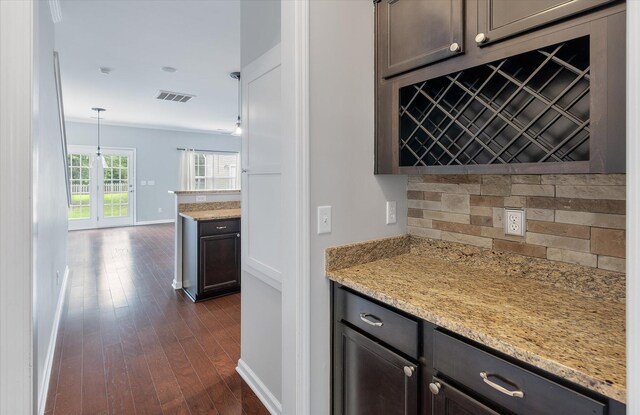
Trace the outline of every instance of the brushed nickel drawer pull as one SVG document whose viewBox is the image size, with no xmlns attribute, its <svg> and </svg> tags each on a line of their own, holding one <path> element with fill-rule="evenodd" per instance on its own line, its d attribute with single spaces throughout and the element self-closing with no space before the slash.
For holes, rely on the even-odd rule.
<svg viewBox="0 0 640 415">
<path fill-rule="evenodd" d="M 373 326 L 380 327 L 384 324 L 382 320 L 373 315 L 365 313 L 360 313 L 360 319 L 366 323 Z"/>
<path fill-rule="evenodd" d="M 489 379 L 489 375 L 485 372 L 480 372 L 480 376 L 486 384 L 497 390 L 502 393 L 512 397 L 523 398 L 524 396 L 524 392 L 520 390 L 511 391 L 498 384 L 493 382 Z"/>
<path fill-rule="evenodd" d="M 226 226 L 216 226 L 216 229 L 220 230 L 225 229 L 228 227 Z"/>
</svg>

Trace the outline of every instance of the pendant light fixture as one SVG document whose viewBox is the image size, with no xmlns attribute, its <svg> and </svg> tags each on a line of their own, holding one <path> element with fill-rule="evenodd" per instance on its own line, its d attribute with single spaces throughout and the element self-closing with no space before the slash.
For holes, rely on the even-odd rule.
<svg viewBox="0 0 640 415">
<path fill-rule="evenodd" d="M 100 125 L 101 113 L 107 110 L 103 108 L 96 107 L 91 109 L 97 112 L 97 149 L 96 156 L 92 160 L 89 167 L 93 167 L 94 163 L 99 161 L 104 169 L 108 167 L 104 156 L 101 151 L 100 142 Z"/>
<path fill-rule="evenodd" d="M 237 121 L 235 125 L 234 131 L 232 133 L 233 136 L 242 136 L 241 119 L 240 115 L 241 113 L 241 91 L 240 76 L 240 72 L 231 72 L 230 76 L 238 81 L 238 110 Z"/>
</svg>

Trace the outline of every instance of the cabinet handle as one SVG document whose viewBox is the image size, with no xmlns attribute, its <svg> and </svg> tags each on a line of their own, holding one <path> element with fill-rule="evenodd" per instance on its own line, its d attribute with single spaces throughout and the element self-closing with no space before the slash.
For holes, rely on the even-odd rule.
<svg viewBox="0 0 640 415">
<path fill-rule="evenodd" d="M 415 367 L 411 366 L 404 366 L 403 370 L 406 377 L 411 377 L 415 371 Z"/>
<path fill-rule="evenodd" d="M 235 235 L 239 238 L 240 237 L 240 233 L 237 233 L 237 235 Z"/>
<path fill-rule="evenodd" d="M 455 42 L 451 44 L 449 48 L 451 52 L 456 52 L 460 51 L 461 47 L 460 46 L 457 42 Z"/>
<path fill-rule="evenodd" d="M 220 230 L 225 229 L 228 227 L 226 226 L 216 226 L 216 229 Z"/>
<path fill-rule="evenodd" d="M 475 40 L 477 44 L 482 44 L 487 42 L 488 41 L 488 37 L 483 33 L 479 33 L 475 36 Z"/>
<path fill-rule="evenodd" d="M 523 398 L 524 396 L 524 392 L 520 390 L 511 391 L 498 384 L 495 383 L 489 380 L 489 375 L 485 372 L 480 372 L 480 376 L 486 384 L 497 390 L 502 393 L 512 397 Z"/>
<path fill-rule="evenodd" d="M 439 382 L 433 382 L 429 384 L 429 389 L 433 395 L 438 395 L 439 391 L 440 391 L 441 385 Z"/>
<path fill-rule="evenodd" d="M 384 324 L 382 320 L 373 315 L 365 313 L 360 313 L 360 319 L 366 323 L 373 326 L 380 327 Z"/>
</svg>

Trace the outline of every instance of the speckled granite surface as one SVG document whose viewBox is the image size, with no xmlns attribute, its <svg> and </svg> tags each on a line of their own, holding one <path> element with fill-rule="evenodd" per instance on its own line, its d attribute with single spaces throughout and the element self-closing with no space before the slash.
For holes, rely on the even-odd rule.
<svg viewBox="0 0 640 415">
<path fill-rule="evenodd" d="M 414 315 L 618 401 L 625 402 L 626 384 L 624 274 L 497 252 L 449 242 L 407 237 L 382 239 L 383 246 L 395 246 L 396 255 L 375 255 L 377 241 L 327 250 L 327 278 Z M 353 257 L 363 258 L 359 265 Z"/>
<path fill-rule="evenodd" d="M 207 194 L 230 193 L 240 193 L 240 190 L 169 190 L 168 193 L 178 195 L 192 195 Z"/>
<path fill-rule="evenodd" d="M 180 216 L 188 218 L 194 220 L 199 221 L 208 220 L 241 218 L 241 213 L 240 209 L 216 209 L 214 210 L 194 211 L 184 212 L 180 212 Z"/>
<path fill-rule="evenodd" d="M 207 210 L 230 209 L 240 209 L 240 201 L 223 201 L 221 202 L 208 202 L 186 203 L 180 203 L 178 206 L 178 212 L 184 212 L 203 211 Z"/>
</svg>

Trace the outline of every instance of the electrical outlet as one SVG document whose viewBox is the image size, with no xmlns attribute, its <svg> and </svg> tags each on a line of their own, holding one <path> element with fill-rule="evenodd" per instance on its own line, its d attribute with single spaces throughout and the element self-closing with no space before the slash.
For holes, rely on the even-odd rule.
<svg viewBox="0 0 640 415">
<path fill-rule="evenodd" d="M 504 230 L 506 235 L 524 236 L 526 231 L 525 226 L 525 214 L 524 210 L 518 209 L 511 209 L 505 208 L 503 222 L 504 220 Z"/>
<path fill-rule="evenodd" d="M 162 213 L 163 212 L 163 208 L 159 207 L 158 209 L 158 213 Z"/>
<path fill-rule="evenodd" d="M 319 206 L 317 210 L 317 233 L 322 234 L 331 233 L 331 206 Z"/>
<path fill-rule="evenodd" d="M 386 204 L 386 224 L 394 224 L 397 222 L 396 207 L 396 201 L 387 201 Z"/>
<path fill-rule="evenodd" d="M 207 198 L 206 195 L 202 195 L 200 196 L 196 196 L 196 202 L 206 202 Z"/>
</svg>

